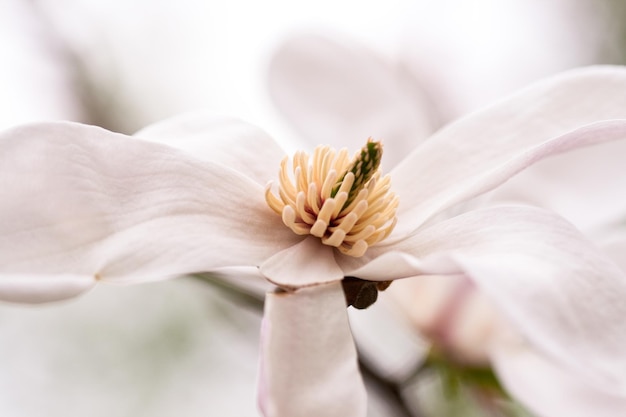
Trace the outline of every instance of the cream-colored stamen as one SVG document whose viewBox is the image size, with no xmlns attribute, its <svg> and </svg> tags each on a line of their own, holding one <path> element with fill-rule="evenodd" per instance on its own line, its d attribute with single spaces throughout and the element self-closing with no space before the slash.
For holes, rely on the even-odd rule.
<svg viewBox="0 0 626 417">
<path fill-rule="evenodd" d="M 364 148 L 350 161 L 347 150 L 343 149 L 338 152 L 327 146 L 318 146 L 311 157 L 303 152 L 298 152 L 294 155 L 292 165 L 286 157 L 280 164 L 278 194 L 272 193 L 272 183 L 268 184 L 265 194 L 267 203 L 271 209 L 281 216 L 284 224 L 300 235 L 310 234 L 319 238 L 323 244 L 336 247 L 344 254 L 357 257 L 362 256 L 368 248 L 389 236 L 396 223 L 395 215 L 399 200 L 390 190 L 390 176 L 381 177 L 379 166 L 382 153 L 382 145 L 370 139 Z"/>
</svg>

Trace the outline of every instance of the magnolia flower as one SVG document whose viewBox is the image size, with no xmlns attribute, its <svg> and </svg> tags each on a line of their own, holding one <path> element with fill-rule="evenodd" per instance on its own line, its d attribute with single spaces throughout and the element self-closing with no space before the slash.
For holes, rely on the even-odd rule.
<svg viewBox="0 0 626 417">
<path fill-rule="evenodd" d="M 279 107 L 307 137 L 322 133 L 331 141 L 359 134 L 365 125 L 373 134 L 382 134 L 401 149 L 413 146 L 407 137 L 417 143 L 432 124 L 431 112 L 423 112 L 430 106 L 415 87 L 417 83 L 401 66 L 390 62 L 357 45 L 313 36 L 302 36 L 291 39 L 279 50 L 272 63 L 269 80 L 274 98 Z M 571 376 L 558 374 L 549 361 L 529 362 L 529 350 L 504 342 L 511 331 L 510 325 L 499 320 L 487 291 L 480 291 L 467 275 L 453 276 L 430 276 L 415 280 L 404 280 L 391 287 L 390 292 L 420 331 L 431 339 L 448 357 L 465 365 L 483 365 L 491 360 L 506 386 L 530 407 L 542 415 L 596 415 L 602 407 L 606 415 L 621 415 L 625 402 L 590 389 L 587 382 L 573 383 Z M 581 149 L 541 162 L 499 187 L 486 198 L 482 197 L 477 203 L 523 202 L 549 208 L 564 216 L 582 230 L 617 263 L 624 266 L 626 239 L 624 225 L 625 203 L 618 191 L 625 186 L 626 176 L 621 158 L 625 150 L 623 141 L 598 147 Z M 451 212 L 455 215 L 468 208 L 458 204 Z M 366 102 L 355 96 L 355 92 L 372 99 Z M 353 76 L 357 68 L 368 68 L 357 76 Z M 372 118 L 371 114 L 388 114 L 393 116 Z M 406 126 L 402 133 L 395 130 L 395 126 Z M 411 88 L 402 90 L 408 79 Z"/>
<path fill-rule="evenodd" d="M 365 416 L 365 394 L 348 325 L 342 279 L 352 277 L 378 282 L 423 275 L 466 275 L 492 298 L 510 320 L 518 325 L 537 360 L 548 358 L 556 371 L 585 377 L 590 385 L 621 396 L 626 392 L 626 362 L 619 356 L 626 337 L 621 318 L 625 312 L 626 278 L 623 271 L 565 221 L 547 211 L 526 207 L 499 207 L 472 211 L 455 217 L 438 219 L 441 212 L 494 188 L 533 162 L 571 149 L 626 138 L 625 100 L 626 70 L 616 67 L 599 67 L 575 71 L 541 82 L 498 104 L 449 126 L 428 140 L 390 171 L 388 180 L 379 173 L 380 148 L 374 141 L 350 160 L 323 147 L 310 156 L 296 154 L 292 168 L 280 168 L 278 190 L 263 191 L 267 181 L 275 179 L 284 155 L 270 137 L 253 127 L 231 119 L 190 116 L 163 122 L 139 132 L 135 138 L 76 123 L 46 123 L 17 127 L 0 135 L 1 161 L 0 298 L 13 302 L 38 302 L 71 297 L 102 283 L 133 283 L 231 267 L 257 266 L 261 274 L 281 290 L 267 296 L 258 392 L 264 416 Z M 368 195 L 389 195 L 371 202 Z"/>
</svg>

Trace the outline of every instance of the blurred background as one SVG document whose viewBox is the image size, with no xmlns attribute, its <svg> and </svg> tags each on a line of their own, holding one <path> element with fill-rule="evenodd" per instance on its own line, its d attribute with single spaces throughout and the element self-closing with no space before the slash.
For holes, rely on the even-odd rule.
<svg viewBox="0 0 626 417">
<path fill-rule="evenodd" d="M 601 63 L 623 64 L 626 59 L 626 6 L 618 0 L 471 0 L 391 0 L 379 1 L 325 0 L 306 2 L 232 0 L 228 2 L 193 0 L 1 0 L 0 9 L 0 129 L 31 121 L 65 119 L 100 125 L 108 129 L 131 134 L 146 125 L 178 113 L 200 109 L 235 115 L 264 128 L 288 149 L 302 139 L 273 104 L 268 89 L 268 69 L 274 53 L 292 36 L 307 33 L 350 39 L 389 61 L 400 62 L 409 69 L 433 105 L 439 124 L 472 111 L 535 80 L 572 67 Z M 0 305 L 0 415 L 15 416 L 244 416 L 256 416 L 255 388 L 261 304 L 192 277 L 133 287 L 102 286 L 76 300 L 44 306 Z M 370 416 L 406 416 L 406 411 L 384 405 L 397 392 L 374 382 Z M 424 348 L 399 324 L 398 351 L 406 355 L 405 365 L 418 366 L 410 351 Z M 419 413 L 436 416 L 483 415 L 463 405 L 463 414 L 451 409 L 437 412 L 437 405 L 427 404 Z M 358 336 L 361 352 L 377 352 L 376 339 Z M 382 363 L 372 365 L 372 373 L 385 374 L 384 366 L 402 366 Z"/>
</svg>

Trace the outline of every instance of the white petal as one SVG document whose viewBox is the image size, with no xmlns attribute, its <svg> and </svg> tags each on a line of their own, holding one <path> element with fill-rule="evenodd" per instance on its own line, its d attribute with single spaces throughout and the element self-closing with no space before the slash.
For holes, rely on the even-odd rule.
<svg viewBox="0 0 626 417">
<path fill-rule="evenodd" d="M 290 247 L 272 256 L 260 266 L 261 273 L 271 282 L 284 288 L 292 289 L 321 284 L 336 281 L 340 281 L 343 277 L 343 272 L 336 263 L 334 256 L 334 248 L 323 244 L 318 238 L 310 236 L 295 245 Z"/>
<path fill-rule="evenodd" d="M 341 262 L 347 274 L 366 279 L 382 280 L 420 275 L 453 274 L 466 274 L 517 327 L 536 349 L 598 385 L 626 394 L 626 357 L 622 354 L 626 341 L 626 302 L 626 275 L 619 267 L 590 243 L 568 223 L 548 212 L 537 209 L 521 207 L 502 207 L 471 212 L 429 227 L 405 241 L 379 248 L 371 248 L 366 256 L 376 259 L 363 267 L 351 270 L 348 262 Z"/>
<path fill-rule="evenodd" d="M 341 284 L 337 282 L 298 290 L 294 293 L 267 294 L 262 334 L 261 368 L 259 382 L 259 404 L 265 417 L 364 417 L 366 413 L 366 393 L 358 367 L 355 347 L 350 333 L 344 296 Z"/>
<path fill-rule="evenodd" d="M 103 280 L 136 281 L 162 278 L 186 273 L 208 271 L 225 266 L 257 266 L 265 259 L 296 242 L 297 238 L 264 203 L 263 187 L 235 171 L 216 164 L 196 160 L 170 148 L 106 131 L 95 127 L 69 123 L 48 123 L 17 128 L 0 134 L 0 243 L 0 273 L 6 276 L 25 275 L 48 275 L 51 279 L 60 275 L 86 276 Z"/>
<path fill-rule="evenodd" d="M 135 134 L 136 137 L 164 144 L 183 150 L 196 158 L 222 164 L 238 171 L 264 186 L 269 181 L 277 178 L 280 162 L 286 154 L 269 135 L 259 128 L 234 117 L 216 115 L 206 111 L 202 111 L 174 117 L 144 128 Z"/>
<path fill-rule="evenodd" d="M 97 282 L 94 276 L 85 275 L 81 276 L 75 275 L 58 275 L 54 276 L 42 275 L 38 276 L 26 275 L 17 275 L 9 276 L 0 274 L 0 300 L 17 303 L 38 303 L 62 300 L 74 297 L 94 287 Z"/>
<path fill-rule="evenodd" d="M 433 131 L 432 108 L 426 101 L 415 81 L 405 69 L 385 60 L 366 48 L 348 41 L 338 42 L 322 36 L 310 34 L 293 37 L 278 50 L 272 61 L 269 72 L 270 89 L 276 104 L 299 131 L 313 145 L 327 143 L 336 147 L 348 147 L 351 152 L 361 148 L 369 136 L 386 144 L 383 162 L 386 166 L 393 166 Z"/>
<path fill-rule="evenodd" d="M 574 375 L 568 374 L 561 369 L 553 362 L 523 346 L 510 346 L 499 344 L 493 347 L 491 358 L 499 378 L 511 395 L 527 407 L 539 417 L 559 417 L 563 416 L 574 417 L 623 417 L 626 410 L 626 396 L 617 396 L 603 391 Z"/>
<path fill-rule="evenodd" d="M 469 116 L 447 127 L 431 138 L 392 171 L 393 188 L 400 198 L 396 234 L 412 230 L 445 208 L 496 187 L 516 173 L 540 159 L 575 148 L 626 138 L 626 120 L 600 123 L 612 119 L 626 119 L 626 69 L 619 67 L 592 67 L 568 72 L 536 84 L 493 106 Z"/>
<path fill-rule="evenodd" d="M 626 193 L 622 192 L 626 187 L 626 165 L 623 157 L 626 153 L 626 141 L 618 141 L 576 150 L 544 160 L 530 167 L 493 191 L 491 202 L 522 202 L 546 208 L 556 212 L 585 232 L 595 232 L 622 219 L 626 213 Z"/>
</svg>

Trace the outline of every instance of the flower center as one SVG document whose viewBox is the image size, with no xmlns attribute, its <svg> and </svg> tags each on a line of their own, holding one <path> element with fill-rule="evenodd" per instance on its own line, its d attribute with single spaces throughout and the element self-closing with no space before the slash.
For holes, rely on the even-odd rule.
<svg viewBox="0 0 626 417">
<path fill-rule="evenodd" d="M 282 160 L 279 175 L 278 195 L 273 194 L 271 181 L 266 188 L 265 197 L 270 208 L 282 217 L 283 223 L 298 235 L 311 235 L 321 238 L 322 243 L 338 248 L 344 254 L 356 257 L 362 256 L 368 248 L 389 236 L 396 223 L 396 211 L 399 199 L 390 191 L 390 175 L 382 177 L 379 167 L 382 154 L 382 144 L 371 140 L 350 161 L 346 148 L 338 151 L 328 146 L 318 146 L 314 151 L 312 158 L 304 152 L 297 152 L 290 167 L 288 156 Z"/>
</svg>

